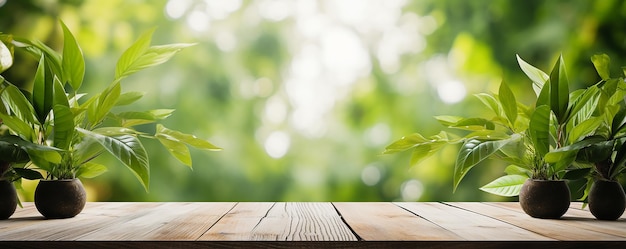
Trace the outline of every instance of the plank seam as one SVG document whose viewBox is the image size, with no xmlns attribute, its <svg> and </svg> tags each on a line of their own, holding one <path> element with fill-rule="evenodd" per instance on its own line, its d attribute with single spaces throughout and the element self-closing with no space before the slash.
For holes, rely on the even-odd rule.
<svg viewBox="0 0 626 249">
<path fill-rule="evenodd" d="M 333 208 L 341 220 L 348 228 L 355 237 L 356 237 L 357 241 L 364 241 L 364 240 L 353 228 L 344 218 L 344 217 L 341 213 L 337 208 L 334 202 L 331 202 L 331 204 Z"/>
<path fill-rule="evenodd" d="M 452 233 L 460 238 L 464 238 L 463 237 L 462 235 L 455 232 L 444 227 L 439 224 L 428 219 L 400 205 L 399 205 L 395 202 L 392 203 L 392 204 L 414 215 L 432 224 L 433 224 L 442 229 Z M 463 239 L 466 240 L 468 239 Z M 439 203 L 441 203 L 440 201 Z"/>
<path fill-rule="evenodd" d="M 230 209 L 222 214 L 220 217 L 204 231 L 200 234 L 198 238 L 195 239 L 195 241 L 199 241 L 202 236 L 203 236 L 221 220 L 237 206 L 238 206 L 240 202 L 238 202 L 234 204 L 236 205 L 232 205 Z"/>
</svg>

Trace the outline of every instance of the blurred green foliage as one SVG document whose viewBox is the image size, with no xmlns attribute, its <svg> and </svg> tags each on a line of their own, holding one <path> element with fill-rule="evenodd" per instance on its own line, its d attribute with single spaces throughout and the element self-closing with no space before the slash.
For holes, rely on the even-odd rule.
<svg viewBox="0 0 626 249">
<path fill-rule="evenodd" d="M 202 0 L 48 0 L 0 0 L 0 32 L 41 40 L 56 48 L 61 46 L 61 30 L 57 20 L 62 19 L 74 33 L 85 53 L 87 66 L 84 90 L 101 91 L 113 77 L 115 59 L 145 30 L 157 26 L 154 43 L 192 42 L 198 45 L 183 52 L 166 64 L 130 77 L 124 89 L 147 92 L 142 101 L 133 105 L 134 109 L 171 108 L 178 109 L 165 125 L 209 140 L 226 150 L 218 153 L 193 152 L 194 170 L 169 165 L 178 163 L 166 153 L 152 153 L 152 183 L 148 194 L 123 167 L 111 167 L 109 172 L 97 178 L 84 180 L 92 200 L 111 201 L 465 201 L 508 200 L 481 192 L 478 187 L 501 175 L 505 164 L 495 161 L 468 174 L 456 193 L 452 194 L 452 173 L 456 148 L 446 149 L 418 167 L 408 168 L 409 155 L 381 156 L 387 144 L 403 135 L 418 131 L 431 136 L 441 128 L 432 115 L 480 116 L 484 111 L 472 94 L 489 91 L 495 92 L 501 80 L 505 79 L 523 102 L 532 104 L 532 89 L 515 62 L 515 53 L 542 70 L 548 70 L 560 53 L 566 58 L 572 89 L 588 86 L 599 80 L 589 59 L 593 53 L 606 53 L 613 59 L 614 73 L 620 72 L 626 48 L 626 4 L 619 0 L 587 1 L 529 1 L 481 0 L 477 1 L 405 0 L 384 1 L 282 0 L 236 1 Z M 10 81 L 29 89 L 36 61 L 18 52 L 14 66 L 2 75 Z M 32 199 L 35 182 L 26 184 L 23 200 Z M 146 143 L 146 150 L 164 150 L 155 143 Z M 102 157 L 100 163 L 118 163 L 114 159 Z"/>
</svg>

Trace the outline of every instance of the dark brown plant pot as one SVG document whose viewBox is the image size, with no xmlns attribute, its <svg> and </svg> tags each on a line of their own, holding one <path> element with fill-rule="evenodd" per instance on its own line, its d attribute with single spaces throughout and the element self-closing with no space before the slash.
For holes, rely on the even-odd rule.
<svg viewBox="0 0 626 249">
<path fill-rule="evenodd" d="M 558 219 L 566 213 L 570 205 L 570 193 L 569 188 L 565 181 L 559 180 L 554 181 L 549 180 L 527 179 L 523 185 L 519 197 L 519 201 L 521 206 L 525 213 L 534 218 L 551 219 Z"/>
<path fill-rule="evenodd" d="M 75 216 L 83 210 L 86 202 L 86 193 L 84 187 L 79 179 L 65 179 L 63 180 L 41 180 L 37 186 L 35 191 L 34 200 L 37 210 L 45 217 L 49 219 L 70 218 Z"/>
<path fill-rule="evenodd" d="M 588 195 L 588 204 L 591 212 L 598 220 L 617 220 L 623 214 L 626 207 L 626 195 L 621 185 L 617 181 L 596 180 L 593 184 Z"/>
<path fill-rule="evenodd" d="M 15 211 L 18 203 L 17 199 L 17 195 L 15 187 L 12 182 L 3 179 L 0 183 L 0 220 L 4 220 L 9 218 Z"/>
</svg>

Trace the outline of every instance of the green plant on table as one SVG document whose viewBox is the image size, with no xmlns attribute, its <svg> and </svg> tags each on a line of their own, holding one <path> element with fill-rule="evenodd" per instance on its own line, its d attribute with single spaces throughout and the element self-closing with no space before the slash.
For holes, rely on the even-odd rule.
<svg viewBox="0 0 626 249">
<path fill-rule="evenodd" d="M 429 137 L 416 133 L 404 137 L 387 146 L 384 153 L 389 154 L 412 149 L 411 166 L 417 165 L 447 145 L 461 144 L 454 167 L 453 182 L 455 191 L 466 174 L 473 168 L 488 158 L 498 159 L 511 164 L 504 170 L 507 174 L 483 186 L 481 190 L 494 194 L 505 196 L 514 196 L 518 195 L 522 185 L 529 178 L 536 179 L 555 180 L 562 179 L 575 158 L 575 154 L 563 154 L 562 160 L 551 162 L 546 161 L 546 155 L 550 152 L 579 141 L 595 130 L 596 124 L 591 118 L 598 103 L 600 89 L 596 86 L 570 92 L 563 57 L 559 58 L 549 75 L 529 64 L 517 56 L 518 62 L 522 70 L 532 82 L 532 87 L 537 97 L 534 105 L 526 105 L 517 101 L 512 91 L 505 82 L 501 83 L 498 93 L 482 93 L 474 95 L 492 112 L 491 118 L 477 117 L 439 116 L 434 117 L 447 128 L 466 131 L 461 136 L 445 131 Z"/>
<path fill-rule="evenodd" d="M 626 83 L 624 78 L 611 78 L 609 71 L 610 58 L 605 54 L 592 56 L 592 61 L 602 80 L 593 86 L 599 88 L 598 96 L 599 100 L 596 106 L 595 115 L 589 119 L 588 123 L 592 124 L 593 132 L 587 133 L 584 138 L 572 144 L 551 152 L 545 157 L 548 162 L 556 162 L 565 158 L 575 157 L 578 169 L 572 172 L 572 178 L 588 177 L 586 192 L 581 199 L 584 200 L 595 178 L 614 182 L 626 169 L 626 115 Z"/>
<path fill-rule="evenodd" d="M 20 187 L 22 178 L 34 180 L 42 178 L 41 173 L 29 168 L 31 166 L 29 154 L 36 155 L 46 158 L 52 162 L 60 162 L 61 158 L 58 153 L 58 149 L 51 147 L 38 144 L 25 140 L 21 137 L 9 134 L 9 130 L 0 117 L 0 181 L 5 180 L 12 182 L 16 182 L 18 187 Z M 13 59 L 13 54 L 6 45 L 0 42 L 0 74 L 12 65 Z M 4 97 L 5 91 L 14 91 L 17 89 L 11 87 L 1 75 L 0 78 L 0 97 L 2 100 L 2 105 L 0 105 L 0 115 L 8 115 L 7 110 L 8 104 L 11 100 Z"/>
<path fill-rule="evenodd" d="M 31 92 L 22 90 L 11 84 L 6 84 L 7 89 L 2 95 L 6 111 L 0 115 L 11 133 L 36 144 L 52 146 L 60 150 L 60 161 L 50 160 L 47 155 L 30 154 L 30 160 L 41 169 L 47 172 L 46 179 L 70 179 L 78 177 L 94 177 L 106 171 L 106 167 L 91 161 L 103 153 L 108 152 L 131 170 L 147 191 L 150 179 L 148 154 L 139 138 L 157 139 L 176 159 L 191 168 L 192 162 L 188 146 L 209 150 L 220 150 L 220 148 L 203 139 L 167 128 L 158 122 L 170 116 L 174 110 L 163 109 L 114 112 L 116 107 L 128 105 L 142 98 L 143 92 L 122 92 L 122 81 L 127 77 L 143 69 L 164 63 L 181 50 L 194 45 L 181 43 L 155 46 L 150 45 L 154 28 L 145 33 L 121 55 L 116 65 L 113 81 L 103 90 L 97 93 L 81 93 L 85 69 L 84 57 L 76 40 L 65 24 L 61 23 L 64 38 L 62 55 L 39 41 L 13 37 L 9 35 L 0 35 L 1 41 L 11 49 L 21 49 L 29 53 L 39 60 Z M 138 131 L 135 126 L 155 123 L 155 132 L 151 134 Z"/>
</svg>

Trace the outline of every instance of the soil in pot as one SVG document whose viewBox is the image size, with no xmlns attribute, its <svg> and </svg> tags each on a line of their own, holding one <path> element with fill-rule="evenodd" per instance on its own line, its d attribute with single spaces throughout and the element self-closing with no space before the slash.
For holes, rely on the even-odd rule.
<svg viewBox="0 0 626 249">
<path fill-rule="evenodd" d="M 17 197 L 15 186 L 11 182 L 3 179 L 0 183 L 0 220 L 4 220 L 9 218 L 15 211 L 18 204 Z"/>
<path fill-rule="evenodd" d="M 523 185 L 519 197 L 520 204 L 525 213 L 534 218 L 551 219 L 558 219 L 566 213 L 570 205 L 570 193 L 569 188 L 566 182 L 561 180 L 555 181 L 548 180 L 528 179 Z"/>
<path fill-rule="evenodd" d="M 614 181 L 596 180 L 591 187 L 588 197 L 588 201 L 589 209 L 596 218 L 600 220 L 617 220 L 623 214 L 626 207 L 626 195 L 622 187 L 619 182 Z"/>
<path fill-rule="evenodd" d="M 62 180 L 41 180 L 35 190 L 34 200 L 37 210 L 45 217 L 50 219 L 67 218 L 74 217 L 82 211 L 86 202 L 86 193 L 84 187 L 79 179 L 66 179 Z"/>
</svg>

